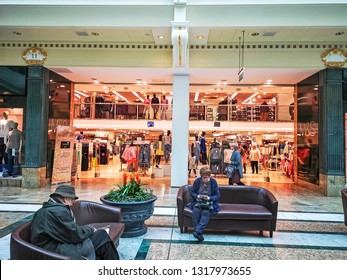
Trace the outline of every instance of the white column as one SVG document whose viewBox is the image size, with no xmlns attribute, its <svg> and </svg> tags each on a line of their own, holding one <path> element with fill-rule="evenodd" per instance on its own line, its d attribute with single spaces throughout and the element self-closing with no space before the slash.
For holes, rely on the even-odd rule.
<svg viewBox="0 0 347 280">
<path fill-rule="evenodd" d="M 172 130 L 172 142 L 171 175 L 171 186 L 178 187 L 187 184 L 188 180 L 188 149 L 189 127 L 189 76 L 186 74 L 175 74 L 173 78 L 173 107 Z"/>
</svg>

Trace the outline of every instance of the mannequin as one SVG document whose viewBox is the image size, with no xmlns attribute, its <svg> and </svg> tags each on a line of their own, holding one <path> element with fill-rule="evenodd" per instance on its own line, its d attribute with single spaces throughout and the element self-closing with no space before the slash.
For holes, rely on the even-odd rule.
<svg viewBox="0 0 347 280">
<path fill-rule="evenodd" d="M 169 129 L 166 134 L 163 138 L 164 150 L 164 154 L 165 164 L 169 164 L 168 163 L 170 159 L 171 147 L 172 143 L 171 136 L 171 132 Z"/>
<path fill-rule="evenodd" d="M 20 175 L 19 162 L 19 155 L 21 152 L 23 138 L 22 137 L 22 133 L 18 128 L 18 123 L 16 122 L 11 122 L 10 126 L 10 130 L 8 134 L 7 150 L 8 162 L 8 175 L 11 176 L 11 175 L 15 177 L 16 176 Z"/>
<path fill-rule="evenodd" d="M 9 117 L 9 113 L 8 111 L 4 111 L 2 114 L 2 118 L 0 122 L 0 164 L 4 163 L 7 164 L 8 162 L 8 158 L 6 154 L 6 148 L 7 136 L 9 132 L 10 128 L 9 129 L 10 122 Z"/>
</svg>

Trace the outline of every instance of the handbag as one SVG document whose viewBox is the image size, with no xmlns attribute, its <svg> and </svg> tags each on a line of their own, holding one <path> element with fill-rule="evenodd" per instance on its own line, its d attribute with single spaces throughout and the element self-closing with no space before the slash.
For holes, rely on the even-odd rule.
<svg viewBox="0 0 347 280">
<path fill-rule="evenodd" d="M 195 207 L 199 207 L 202 210 L 213 210 L 213 201 L 209 201 L 200 199 L 197 199 L 194 205 Z"/>
<path fill-rule="evenodd" d="M 228 178 L 232 178 L 233 175 L 235 171 L 235 167 L 231 165 L 228 165 L 226 168 L 226 175 Z"/>
</svg>

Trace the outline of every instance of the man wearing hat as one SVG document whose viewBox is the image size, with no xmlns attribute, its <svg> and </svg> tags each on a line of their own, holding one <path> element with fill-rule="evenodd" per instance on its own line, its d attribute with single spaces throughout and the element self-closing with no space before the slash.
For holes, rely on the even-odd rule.
<svg viewBox="0 0 347 280">
<path fill-rule="evenodd" d="M 70 207 L 77 198 L 74 187 L 66 184 L 62 184 L 57 187 L 54 193 L 50 194 L 50 199 L 46 202 L 44 202 L 42 208 L 37 211 L 33 217 L 31 231 L 31 243 L 42 248 L 76 259 L 93 259 L 112 260 L 119 259 L 117 251 L 113 243 L 108 234 L 105 230 L 97 230 L 89 225 L 80 226 L 76 223 Z"/>
</svg>

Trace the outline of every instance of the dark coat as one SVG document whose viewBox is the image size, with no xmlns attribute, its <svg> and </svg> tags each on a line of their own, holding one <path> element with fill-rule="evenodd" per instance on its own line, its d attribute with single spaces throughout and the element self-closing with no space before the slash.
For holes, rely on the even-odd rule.
<svg viewBox="0 0 347 280">
<path fill-rule="evenodd" d="M 210 178 L 211 186 L 211 193 L 210 200 L 213 201 L 213 214 L 215 214 L 219 212 L 220 208 L 218 201 L 220 197 L 220 193 L 217 182 L 214 178 Z M 190 192 L 191 195 L 194 200 L 192 203 L 187 204 L 187 207 L 191 209 L 193 209 L 195 203 L 198 195 L 199 195 L 199 188 L 202 178 L 200 177 L 195 180 Z"/>
<path fill-rule="evenodd" d="M 33 218 L 31 232 L 31 243 L 45 249 L 71 257 L 73 259 L 83 259 L 80 252 L 82 247 L 82 242 L 93 235 L 94 229 L 89 226 L 80 226 L 75 222 L 69 206 L 63 204 L 61 203 L 50 200 L 47 202 L 43 203 L 43 207 L 36 212 Z"/>
</svg>

